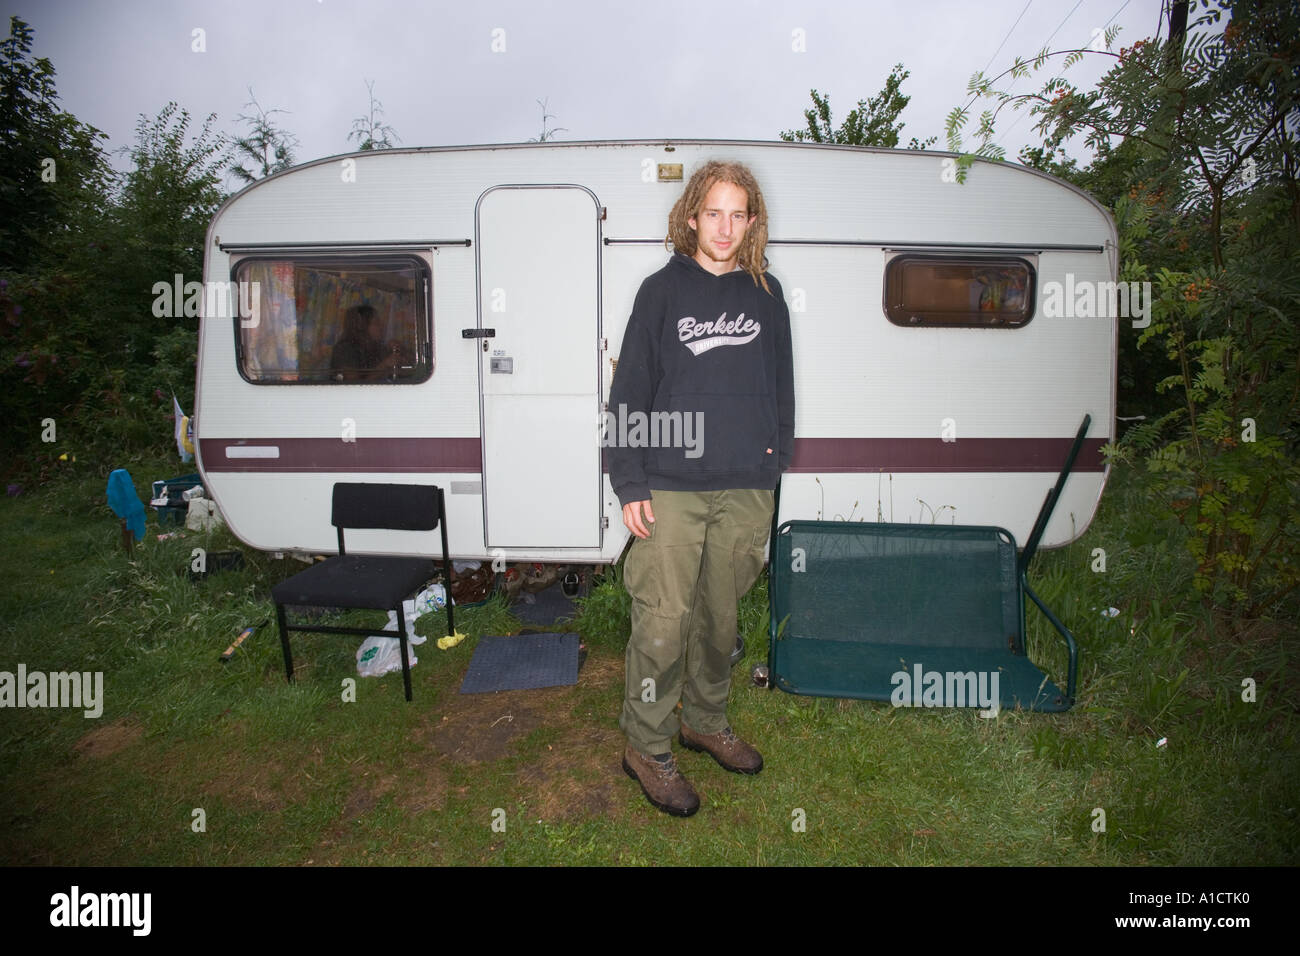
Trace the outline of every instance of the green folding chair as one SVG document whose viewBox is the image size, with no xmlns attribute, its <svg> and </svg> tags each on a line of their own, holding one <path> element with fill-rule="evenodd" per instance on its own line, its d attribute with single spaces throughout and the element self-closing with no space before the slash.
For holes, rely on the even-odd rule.
<svg viewBox="0 0 1300 956">
<path fill-rule="evenodd" d="M 1086 415 L 1055 485 L 1048 493 L 1023 553 L 1018 557 L 1015 537 L 999 527 L 791 520 L 773 532 L 769 577 L 769 685 L 794 694 L 890 701 L 899 706 L 955 706 L 1055 712 L 1068 710 L 1074 702 L 1079 652 L 1073 635 L 1030 588 L 1026 572 L 1091 423 Z M 1038 607 L 1068 645 L 1068 682 L 1064 691 L 1028 659 L 1025 648 L 1025 598 Z"/>
</svg>

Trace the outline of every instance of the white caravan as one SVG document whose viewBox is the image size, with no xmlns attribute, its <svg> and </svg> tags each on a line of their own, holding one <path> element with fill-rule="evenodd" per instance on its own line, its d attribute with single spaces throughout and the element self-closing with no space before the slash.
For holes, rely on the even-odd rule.
<svg viewBox="0 0 1300 956">
<path fill-rule="evenodd" d="M 205 252 L 206 305 L 200 338 L 195 430 L 199 470 L 236 536 L 255 549 L 323 553 L 337 549 L 330 517 L 331 487 L 338 481 L 433 483 L 444 487 L 453 557 L 605 564 L 617 560 L 629 539 L 603 465 L 602 444 L 614 439 L 603 416 L 627 320 L 641 280 L 666 263 L 666 216 L 693 171 L 708 158 L 748 163 L 762 186 L 770 215 L 768 259 L 791 307 L 797 411 L 794 462 L 781 481 L 780 518 L 999 525 L 1024 542 L 1086 412 L 1092 427 L 1041 544 L 1056 547 L 1084 533 L 1108 475 L 1099 449 L 1114 433 L 1118 313 L 1140 314 L 1140 296 L 1116 295 L 1117 238 L 1113 219 L 1092 197 L 1059 179 L 1014 164 L 977 161 L 959 185 L 951 154 L 799 144 L 725 141 L 630 141 L 379 150 L 315 161 L 260 180 L 226 201 L 209 228 Z M 370 531 L 355 533 L 358 552 L 416 554 L 440 551 L 437 533 Z"/>
</svg>

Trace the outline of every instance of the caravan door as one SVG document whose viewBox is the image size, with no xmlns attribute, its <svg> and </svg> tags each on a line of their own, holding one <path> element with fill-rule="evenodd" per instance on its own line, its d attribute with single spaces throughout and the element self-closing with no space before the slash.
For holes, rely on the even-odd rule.
<svg viewBox="0 0 1300 956">
<path fill-rule="evenodd" d="M 600 392 L 600 204 L 590 190 L 574 185 L 525 186 L 503 185 L 486 190 L 477 203 L 475 227 L 478 271 L 479 369 L 485 542 L 490 549 L 597 548 L 601 547 L 602 483 L 599 432 Z"/>
</svg>

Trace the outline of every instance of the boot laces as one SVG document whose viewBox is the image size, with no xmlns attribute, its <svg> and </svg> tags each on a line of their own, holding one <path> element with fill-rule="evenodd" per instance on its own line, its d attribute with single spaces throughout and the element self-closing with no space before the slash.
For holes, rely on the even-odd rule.
<svg viewBox="0 0 1300 956">
<path fill-rule="evenodd" d="M 673 778 L 678 774 L 678 770 L 674 756 L 670 754 L 667 761 L 651 760 L 655 767 L 655 771 L 658 776 L 666 780 Z"/>
</svg>

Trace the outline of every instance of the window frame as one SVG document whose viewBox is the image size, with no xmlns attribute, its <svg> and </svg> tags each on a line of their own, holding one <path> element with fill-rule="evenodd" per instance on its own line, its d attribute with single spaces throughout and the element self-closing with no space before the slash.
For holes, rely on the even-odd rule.
<svg viewBox="0 0 1300 956">
<path fill-rule="evenodd" d="M 1015 330 L 1025 328 L 1037 314 L 1036 306 L 1038 277 L 1037 256 L 1023 253 L 979 252 L 966 251 L 947 253 L 901 251 L 887 257 L 882 277 L 882 309 L 890 324 L 904 328 L 946 328 Z M 973 268 L 1025 268 L 1027 275 L 1025 293 L 1025 315 L 1022 320 L 1013 322 L 1000 318 L 989 321 L 988 316 L 1004 316 L 1006 313 L 954 312 L 945 318 L 943 313 L 915 313 L 904 308 L 902 302 L 891 302 L 896 284 L 901 287 L 902 279 L 893 280 L 895 270 L 900 270 L 908 264 L 917 262 L 951 266 L 969 266 Z"/>
<path fill-rule="evenodd" d="M 327 263 L 333 264 L 355 262 L 358 266 L 381 264 L 405 264 L 414 266 L 422 290 L 417 290 L 415 300 L 424 315 L 416 315 L 416 329 L 423 319 L 426 374 L 405 378 L 379 378 L 361 381 L 311 380 L 260 380 L 249 377 L 246 370 L 244 345 L 241 333 L 241 318 L 236 295 L 233 324 L 236 370 L 243 381 L 255 386 L 331 386 L 335 387 L 380 385 L 389 386 L 407 386 L 427 383 L 435 372 L 435 354 L 433 308 L 432 268 L 427 259 L 417 254 L 370 250 L 300 254 L 269 250 L 253 254 L 233 257 L 230 264 L 231 288 L 237 288 L 239 270 L 247 264 L 255 262 L 291 262 L 296 264 Z"/>
</svg>

